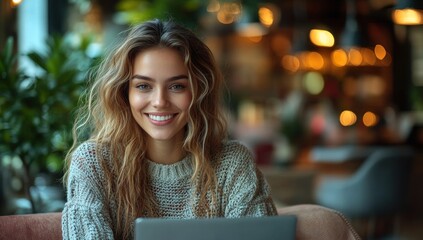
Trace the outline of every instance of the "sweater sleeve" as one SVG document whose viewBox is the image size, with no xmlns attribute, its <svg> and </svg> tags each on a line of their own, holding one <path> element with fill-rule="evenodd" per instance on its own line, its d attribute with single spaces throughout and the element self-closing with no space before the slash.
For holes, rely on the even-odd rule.
<svg viewBox="0 0 423 240">
<path fill-rule="evenodd" d="M 226 179 L 224 187 L 224 191 L 226 202 L 225 210 L 224 211 L 225 217 L 262 216 L 276 215 L 277 213 L 274 203 L 271 197 L 270 188 L 267 182 L 262 174 L 256 166 L 251 152 L 244 146 L 236 142 L 235 146 L 230 147 L 230 152 L 227 157 L 223 157 L 227 165 Z"/>
<path fill-rule="evenodd" d="M 67 200 L 62 215 L 62 229 L 63 239 L 113 239 L 112 223 L 110 214 L 104 197 L 101 171 L 95 157 L 95 148 L 94 144 L 84 143 L 74 152 L 72 159 L 68 178 L 67 195 Z"/>
</svg>

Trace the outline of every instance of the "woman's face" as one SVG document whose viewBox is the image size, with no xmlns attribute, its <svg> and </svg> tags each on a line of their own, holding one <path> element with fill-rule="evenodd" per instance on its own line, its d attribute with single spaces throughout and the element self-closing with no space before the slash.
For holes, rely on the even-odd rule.
<svg viewBox="0 0 423 240">
<path fill-rule="evenodd" d="M 132 114 L 137 123 L 149 136 L 149 140 L 164 141 L 182 141 L 184 137 L 184 129 L 188 120 L 189 107 L 192 97 L 188 76 L 188 71 L 179 52 L 169 48 L 151 48 L 138 53 L 133 64 L 133 69 L 132 78 L 129 83 L 129 102 Z"/>
</svg>

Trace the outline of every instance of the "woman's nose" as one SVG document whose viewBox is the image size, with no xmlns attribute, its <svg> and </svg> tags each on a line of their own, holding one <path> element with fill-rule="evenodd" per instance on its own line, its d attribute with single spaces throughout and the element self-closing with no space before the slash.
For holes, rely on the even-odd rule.
<svg viewBox="0 0 423 240">
<path fill-rule="evenodd" d="M 160 107 L 166 107 L 168 103 L 167 95 L 165 90 L 161 89 L 157 89 L 153 95 L 153 97 L 152 101 L 153 107 L 159 108 Z"/>
</svg>

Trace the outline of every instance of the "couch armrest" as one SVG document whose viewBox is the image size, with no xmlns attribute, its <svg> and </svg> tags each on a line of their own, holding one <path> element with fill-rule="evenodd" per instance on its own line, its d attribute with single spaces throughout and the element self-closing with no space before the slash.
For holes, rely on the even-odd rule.
<svg viewBox="0 0 423 240">
<path fill-rule="evenodd" d="M 337 239 L 350 240 L 359 240 L 360 237 L 353 228 L 351 224 L 344 215 L 337 211 L 317 205 L 309 204 L 302 204 L 279 208 L 278 209 L 278 215 L 288 214 L 297 216 L 297 224 L 296 239 L 299 240 L 311 240 L 309 239 L 318 240 Z"/>
<path fill-rule="evenodd" d="M 61 212 L 57 212 L 55 213 L 42 213 L 34 214 L 16 215 L 0 216 L 0 239 L 29 239 L 38 240 L 36 239 L 51 240 L 62 239 L 61 222 Z"/>
</svg>

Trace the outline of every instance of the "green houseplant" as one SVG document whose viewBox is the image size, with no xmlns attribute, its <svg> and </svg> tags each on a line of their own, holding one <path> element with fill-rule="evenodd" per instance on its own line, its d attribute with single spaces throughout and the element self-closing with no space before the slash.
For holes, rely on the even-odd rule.
<svg viewBox="0 0 423 240">
<path fill-rule="evenodd" d="M 118 11 L 116 15 L 116 19 L 123 24 L 133 24 L 156 18 L 162 19 L 171 18 L 187 26 L 196 27 L 199 19 L 200 10 L 204 8 L 204 2 L 200 0 L 158 0 L 154 1 L 146 0 L 120 0 L 117 5 Z"/>
<path fill-rule="evenodd" d="M 71 130 L 73 122 L 73 110 L 77 104 L 81 93 L 84 89 L 86 72 L 93 66 L 95 59 L 87 56 L 86 51 L 90 42 L 88 38 L 83 40 L 76 47 L 69 43 L 63 37 L 53 36 L 47 40 L 47 49 L 44 53 L 32 52 L 25 54 L 40 71 L 35 76 L 28 76 L 16 67 L 18 55 L 14 54 L 13 40 L 9 39 L 0 56 L 0 155 L 2 159 L 6 157 L 12 158 L 16 161 L 20 160 L 22 168 L 23 192 L 30 201 L 33 213 L 39 211 L 30 193 L 30 188 L 33 184 L 35 176 L 40 173 L 47 173 L 61 176 L 64 156 L 71 142 Z"/>
</svg>

